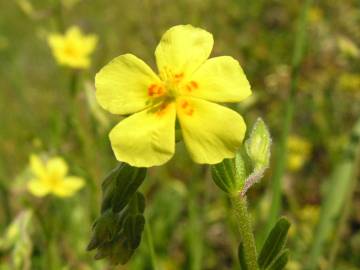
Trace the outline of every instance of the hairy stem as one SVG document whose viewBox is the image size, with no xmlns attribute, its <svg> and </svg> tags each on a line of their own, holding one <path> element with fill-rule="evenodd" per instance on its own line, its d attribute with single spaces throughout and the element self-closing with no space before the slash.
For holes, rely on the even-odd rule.
<svg viewBox="0 0 360 270">
<path fill-rule="evenodd" d="M 247 207 L 246 196 L 235 195 L 231 195 L 230 197 L 232 208 L 233 213 L 236 219 L 242 242 L 244 249 L 245 258 L 246 262 L 245 262 L 249 270 L 258 270 L 259 268 L 257 262 L 257 254 L 254 236 L 252 229 L 251 221 L 250 216 L 248 212 Z"/>
</svg>

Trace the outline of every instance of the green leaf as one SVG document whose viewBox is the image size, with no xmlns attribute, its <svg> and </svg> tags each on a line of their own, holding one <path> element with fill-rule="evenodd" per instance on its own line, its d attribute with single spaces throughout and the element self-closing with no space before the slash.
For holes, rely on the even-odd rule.
<svg viewBox="0 0 360 270">
<path fill-rule="evenodd" d="M 112 171 L 110 173 L 105 179 L 102 186 L 103 192 L 103 200 L 101 210 L 103 212 L 110 208 L 115 212 L 120 212 L 128 203 L 130 198 L 132 197 L 144 180 L 146 175 L 146 168 L 141 168 L 133 167 L 125 163 L 121 163 L 119 166 Z"/>
<path fill-rule="evenodd" d="M 289 252 L 290 251 L 286 250 L 282 252 L 266 270 L 280 270 L 284 269 L 289 259 Z"/>
<path fill-rule="evenodd" d="M 248 268 L 246 264 L 245 254 L 244 252 L 244 248 L 241 242 L 238 249 L 238 256 L 240 267 L 241 270 L 248 270 Z"/>
<path fill-rule="evenodd" d="M 262 269 L 266 269 L 278 256 L 282 250 L 286 242 L 288 230 L 289 230 L 290 224 L 287 218 L 280 218 L 271 231 L 264 244 L 260 253 L 258 260 L 259 267 Z"/>
<path fill-rule="evenodd" d="M 145 207 L 145 200 L 142 194 L 137 191 L 128 201 L 127 205 L 119 212 L 115 213 L 111 208 L 106 211 L 98 218 L 93 227 L 93 236 L 88 246 L 88 250 L 97 249 L 95 259 L 99 259 L 108 258 L 112 264 L 124 264 L 129 260 L 141 241 L 141 236 L 144 229 L 145 219 L 143 215 Z"/>
<path fill-rule="evenodd" d="M 93 227 L 93 234 L 91 239 L 87 247 L 88 251 L 92 250 L 105 243 L 111 241 L 114 237 L 116 233 L 119 216 L 114 213 L 110 209 L 105 212 L 94 222 Z"/>
</svg>

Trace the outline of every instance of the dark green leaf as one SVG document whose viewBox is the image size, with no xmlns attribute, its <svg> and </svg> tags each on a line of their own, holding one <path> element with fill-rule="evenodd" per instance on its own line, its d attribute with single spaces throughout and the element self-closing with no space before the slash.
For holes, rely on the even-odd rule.
<svg viewBox="0 0 360 270">
<path fill-rule="evenodd" d="M 133 167 L 125 163 L 121 163 L 119 166 L 112 171 L 110 173 L 105 179 L 102 186 L 103 192 L 103 200 L 101 209 L 102 213 L 111 207 L 114 212 L 119 212 L 128 204 L 129 200 L 137 190 L 144 180 L 146 173 L 146 168 L 141 168 Z"/>
<path fill-rule="evenodd" d="M 145 222 L 145 217 L 140 214 L 136 214 L 138 215 L 132 215 L 127 218 L 124 225 L 124 231 L 127 237 L 125 238 L 127 239 L 126 244 L 127 245 L 129 249 L 135 249 L 139 246 L 141 239 L 141 234 L 144 228 Z"/>
<path fill-rule="evenodd" d="M 282 217 L 280 218 L 271 231 L 264 244 L 260 253 L 258 260 L 259 267 L 262 269 L 265 269 L 276 259 L 283 248 L 286 242 L 287 237 L 287 233 L 290 226 L 290 224 L 288 220 Z"/>
<path fill-rule="evenodd" d="M 289 257 L 289 251 L 287 250 L 285 250 L 277 257 L 267 270 L 280 270 L 284 269 L 288 261 Z"/>
<path fill-rule="evenodd" d="M 93 226 L 93 235 L 87 247 L 87 250 L 92 250 L 103 244 L 103 243 L 111 241 L 114 237 L 116 233 L 116 225 L 118 222 L 118 216 L 115 214 L 110 210 L 108 210 L 99 217 L 95 222 Z"/>
<path fill-rule="evenodd" d="M 140 243 L 145 221 L 143 214 L 145 207 L 145 200 L 142 194 L 137 191 L 127 202 L 127 204 L 121 211 L 116 213 L 110 208 L 98 218 L 93 227 L 94 233 L 87 250 L 98 249 L 94 259 L 108 258 L 112 264 L 125 264 L 131 257 Z"/>
</svg>

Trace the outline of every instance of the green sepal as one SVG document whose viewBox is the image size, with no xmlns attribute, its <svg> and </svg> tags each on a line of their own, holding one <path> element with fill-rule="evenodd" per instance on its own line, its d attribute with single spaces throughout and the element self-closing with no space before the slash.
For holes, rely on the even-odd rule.
<svg viewBox="0 0 360 270">
<path fill-rule="evenodd" d="M 246 140 L 245 145 L 246 150 L 248 155 L 252 161 L 254 169 L 257 170 L 268 167 L 270 158 L 270 154 L 271 140 L 270 134 L 266 125 L 262 119 L 258 118 L 253 127 L 250 135 L 249 139 Z"/>
<path fill-rule="evenodd" d="M 284 269 L 288 262 L 289 258 L 289 250 L 284 250 L 273 262 L 266 270 L 280 270 Z"/>
<path fill-rule="evenodd" d="M 264 244 L 261 250 L 260 254 L 258 258 L 258 262 L 260 269 L 265 269 L 273 263 L 277 258 L 281 252 L 285 245 L 287 239 L 287 235 L 290 225 L 289 221 L 285 217 L 281 217 L 277 222 L 271 231 Z"/>
<path fill-rule="evenodd" d="M 246 264 L 245 254 L 244 252 L 244 248 L 242 243 L 240 243 L 238 250 L 238 256 L 240 267 L 241 270 L 248 270 L 248 268 Z"/>
<path fill-rule="evenodd" d="M 225 159 L 220 163 L 211 166 L 212 177 L 216 185 L 221 189 L 227 193 L 231 194 L 240 192 L 244 185 L 246 177 L 246 165 L 243 157 L 243 153 L 241 151 L 237 151 L 235 159 Z"/>
<path fill-rule="evenodd" d="M 271 142 L 272 142 L 269 130 L 264 122 L 261 118 L 258 118 L 253 127 L 249 137 L 245 142 L 245 146 L 246 152 L 251 162 L 252 167 L 252 171 L 245 181 L 245 183 L 242 191 L 242 195 L 245 195 L 248 189 L 256 183 L 260 181 L 269 165 L 271 152 Z"/>
<path fill-rule="evenodd" d="M 137 190 L 144 180 L 146 175 L 146 168 L 141 168 L 133 167 L 125 163 L 121 163 L 120 165 L 110 172 L 108 176 L 105 179 L 102 185 L 103 195 L 103 199 L 101 209 L 102 213 L 106 211 L 107 209 L 112 208 L 113 212 L 119 212 L 128 204 L 129 200 Z"/>
</svg>

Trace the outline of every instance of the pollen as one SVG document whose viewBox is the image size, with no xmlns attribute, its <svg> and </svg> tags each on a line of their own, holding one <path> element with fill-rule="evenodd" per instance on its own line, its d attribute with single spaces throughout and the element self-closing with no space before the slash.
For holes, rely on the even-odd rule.
<svg viewBox="0 0 360 270">
<path fill-rule="evenodd" d="M 174 77 L 176 81 L 179 81 L 183 79 L 184 75 L 183 71 L 182 73 L 175 74 Z"/>
<path fill-rule="evenodd" d="M 189 105 L 187 101 L 183 101 L 181 105 L 182 108 L 184 109 Z"/>
<path fill-rule="evenodd" d="M 198 83 L 194 81 L 191 81 L 190 83 L 193 88 L 197 89 L 198 87 Z"/>
<path fill-rule="evenodd" d="M 188 92 L 192 92 L 194 89 L 198 89 L 199 87 L 198 83 L 195 81 L 190 81 L 186 86 L 186 88 Z"/>
<path fill-rule="evenodd" d="M 194 111 L 194 108 L 190 105 L 188 101 L 184 100 L 185 101 L 182 101 L 180 105 L 182 110 L 185 114 L 190 116 L 193 115 Z"/>
<path fill-rule="evenodd" d="M 161 86 L 155 84 L 151 84 L 148 88 L 148 95 L 151 97 L 158 97 L 163 95 L 164 93 L 164 88 Z"/>
<path fill-rule="evenodd" d="M 166 112 L 166 110 L 169 104 L 167 103 L 162 103 L 159 107 L 158 112 L 157 110 L 156 115 L 161 116 L 165 114 Z"/>
</svg>

